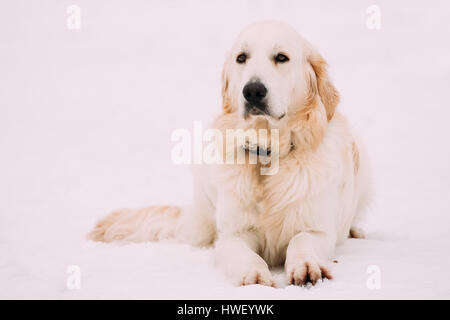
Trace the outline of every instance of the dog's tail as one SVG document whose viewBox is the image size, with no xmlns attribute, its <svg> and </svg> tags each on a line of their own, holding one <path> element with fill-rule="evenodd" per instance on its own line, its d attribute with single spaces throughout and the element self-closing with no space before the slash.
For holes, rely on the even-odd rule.
<svg viewBox="0 0 450 320">
<path fill-rule="evenodd" d="M 174 238 L 179 218 L 182 211 L 180 207 L 172 206 L 151 206 L 136 210 L 126 209 L 115 211 L 99 221 L 91 232 L 86 236 L 90 240 L 104 242 L 122 241 L 127 242 L 139 242 L 156 241 Z"/>
</svg>

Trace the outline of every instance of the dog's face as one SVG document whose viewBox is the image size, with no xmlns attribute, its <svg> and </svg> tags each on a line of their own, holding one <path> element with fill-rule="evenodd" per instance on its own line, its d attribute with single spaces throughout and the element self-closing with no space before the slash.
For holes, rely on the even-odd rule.
<svg viewBox="0 0 450 320">
<path fill-rule="evenodd" d="M 279 123 L 292 123 L 292 119 L 299 116 L 299 111 L 311 112 L 313 108 L 330 120 L 338 101 L 338 95 L 328 78 L 325 67 L 326 63 L 296 31 L 284 23 L 273 21 L 252 24 L 242 31 L 227 57 L 224 68 L 222 81 L 223 107 L 226 113 L 236 113 L 246 122 L 253 121 L 255 117 L 264 117 L 273 125 L 279 127 Z"/>
<path fill-rule="evenodd" d="M 280 23 L 266 22 L 252 25 L 243 31 L 238 38 L 229 55 L 227 63 L 229 78 L 229 88 L 232 98 L 237 105 L 239 112 L 245 117 L 252 115 L 266 115 L 278 119 L 283 118 L 287 112 L 295 91 L 301 89 L 297 85 L 304 82 L 302 78 L 302 62 L 304 53 L 297 35 L 293 30 Z"/>
</svg>

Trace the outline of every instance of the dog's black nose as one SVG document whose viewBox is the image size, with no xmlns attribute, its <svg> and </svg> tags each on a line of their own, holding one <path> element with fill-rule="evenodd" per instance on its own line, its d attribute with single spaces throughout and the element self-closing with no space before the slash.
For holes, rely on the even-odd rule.
<svg viewBox="0 0 450 320">
<path fill-rule="evenodd" d="M 252 106 L 254 106 L 258 108 L 262 107 L 263 103 L 263 99 L 264 99 L 267 93 L 267 90 L 265 86 L 260 82 L 252 82 L 246 84 L 243 89 L 243 94 L 247 102 Z"/>
</svg>

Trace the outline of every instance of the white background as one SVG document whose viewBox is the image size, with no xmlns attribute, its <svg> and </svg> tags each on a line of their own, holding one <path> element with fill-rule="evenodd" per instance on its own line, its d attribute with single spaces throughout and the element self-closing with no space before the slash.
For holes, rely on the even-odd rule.
<svg viewBox="0 0 450 320">
<path fill-rule="evenodd" d="M 450 24 L 448 20 L 450 5 L 445 1 L 144 1 L 79 0 L 69 1 L 10 1 L 0 2 L 0 298 L 293 298 L 450 298 L 449 258 L 450 190 L 450 105 Z M 280 289 L 257 286 L 233 288 L 213 266 L 211 250 L 194 248 L 184 245 L 153 243 L 122 246 L 90 243 L 83 238 L 98 219 L 114 209 L 159 204 L 185 204 L 190 202 L 192 177 L 188 166 L 176 166 L 170 161 L 171 133 L 176 128 L 192 129 L 194 120 L 211 121 L 220 111 L 220 74 L 225 54 L 239 31 L 248 24 L 262 19 L 278 19 L 288 22 L 317 47 L 330 64 L 331 75 L 343 99 L 338 109 L 347 116 L 365 141 L 372 160 L 376 192 L 368 226 L 369 240 L 349 240 L 338 248 L 333 272 L 336 279 L 320 283 L 315 288 L 283 287 L 284 276 L 281 269 L 273 270 Z M 66 268 L 73 263 L 81 268 L 81 289 L 73 291 L 66 289 Z M 380 5 L 382 15 L 381 30 L 368 30 L 366 8 L 372 4 Z M 71 3 L 81 7 L 81 30 L 68 30 L 66 9 Z M 369 290 L 366 285 L 368 265 L 378 265 L 381 271 L 381 290 Z"/>
</svg>

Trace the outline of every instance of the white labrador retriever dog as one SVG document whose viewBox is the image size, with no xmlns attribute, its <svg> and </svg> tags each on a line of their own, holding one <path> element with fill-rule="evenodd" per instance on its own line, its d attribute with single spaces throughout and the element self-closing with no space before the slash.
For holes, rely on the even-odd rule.
<svg viewBox="0 0 450 320">
<path fill-rule="evenodd" d="M 328 77 L 325 60 L 292 27 L 280 22 L 267 21 L 254 24 L 242 31 L 227 57 L 222 76 L 223 111 L 212 126 L 224 134 L 229 130 L 268 130 L 271 140 L 247 138 L 238 142 L 227 140 L 220 150 L 222 157 L 233 151 L 243 151 L 245 156 L 244 163 L 229 163 L 194 167 L 194 198 L 192 207 L 182 209 L 172 206 L 154 206 L 137 210 L 120 210 L 109 215 L 99 222 L 88 236 L 92 240 L 105 242 L 118 241 L 142 242 L 173 238 L 196 246 L 214 246 L 216 261 L 236 285 L 258 284 L 276 286 L 269 267 L 284 264 L 287 284 L 303 285 L 316 282 L 323 278 L 331 278 L 330 262 L 336 245 L 348 237 L 364 237 L 360 222 L 369 200 L 370 188 L 367 162 L 359 142 L 352 133 L 345 118 L 335 110 L 340 96 Z M 258 155 L 257 163 L 250 163 L 250 156 Z M 270 174 L 261 173 L 269 167 Z"/>
</svg>

